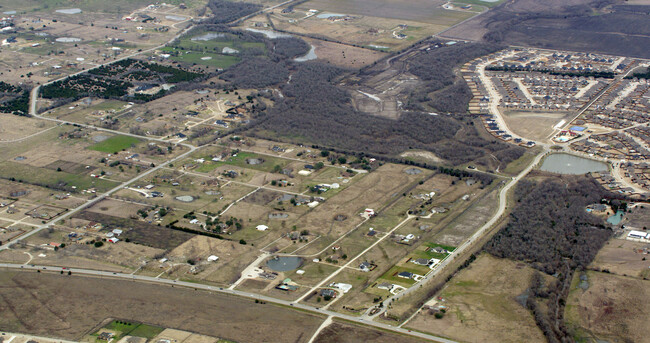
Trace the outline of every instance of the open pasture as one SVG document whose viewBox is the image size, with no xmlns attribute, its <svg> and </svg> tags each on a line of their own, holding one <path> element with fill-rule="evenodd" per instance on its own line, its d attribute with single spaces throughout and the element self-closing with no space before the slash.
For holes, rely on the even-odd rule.
<svg viewBox="0 0 650 343">
<path fill-rule="evenodd" d="M 134 319 L 160 327 L 172 327 L 206 335 L 226 338 L 239 342 L 261 342 L 270 336 L 281 337 L 293 342 L 306 342 L 323 320 L 319 317 L 270 304 L 256 304 L 251 300 L 194 290 L 126 281 L 40 273 L 5 273 L 0 276 L 5 286 L 1 289 L 0 306 L 10 314 L 0 317 L 0 325 L 7 330 L 48 336 L 55 331 L 58 337 L 69 339 L 79 339 L 100 322 L 110 317 L 128 320 Z M 87 296 L 63 297 L 54 295 L 82 293 Z M 115 290 L 129 289 L 121 296 L 115 297 Z M 180 316 L 160 316 L 160 313 L 180 313 Z M 190 314 L 194 317 L 190 322 L 185 319 Z M 98 302 L 105 305 L 94 307 Z M 55 307 L 57 316 L 51 312 Z"/>
<path fill-rule="evenodd" d="M 523 264 L 504 259 L 495 258 L 490 255 L 483 254 L 467 268 L 452 278 L 448 284 L 438 296 L 444 298 L 445 302 L 439 302 L 433 306 L 442 305 L 446 307 L 446 313 L 442 319 L 437 319 L 427 310 L 421 310 L 417 316 L 408 322 L 405 326 L 412 329 L 435 333 L 457 340 L 479 342 L 491 342 L 495 340 L 502 342 L 543 341 L 544 337 L 536 325 L 532 314 L 517 302 L 515 298 L 527 289 L 530 278 L 534 270 Z M 517 326 L 517 330 L 509 330 L 512 326 Z"/>
</svg>

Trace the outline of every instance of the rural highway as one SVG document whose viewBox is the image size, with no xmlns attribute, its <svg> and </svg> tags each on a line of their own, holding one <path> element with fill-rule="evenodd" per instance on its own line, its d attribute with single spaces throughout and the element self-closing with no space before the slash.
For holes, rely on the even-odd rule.
<svg viewBox="0 0 650 343">
<path fill-rule="evenodd" d="M 55 221 L 64 220 L 79 212 L 84 209 L 94 205 L 112 194 L 157 171 L 169 164 L 179 160 L 194 152 L 198 148 L 191 146 L 188 151 L 178 156 L 144 172 L 133 178 L 94 198 L 87 201 L 81 205 L 71 210 L 60 216 L 55 218 Z M 5 250 L 9 248 L 16 243 L 52 226 L 53 222 L 52 220 L 51 222 L 41 225 L 30 231 L 20 236 L 13 240 L 6 243 L 0 247 L 0 251 Z"/>
<path fill-rule="evenodd" d="M 70 271 L 74 277 L 75 275 L 112 278 L 174 286 L 177 286 L 237 296 L 296 308 L 301 310 L 324 315 L 328 317 L 342 319 L 360 324 L 416 337 L 442 343 L 455 343 L 455 341 L 432 335 L 400 328 L 385 324 L 365 320 L 361 318 L 318 308 L 313 306 L 288 301 L 248 292 L 207 285 L 196 283 L 166 279 L 156 278 L 151 276 L 137 275 L 96 270 L 35 265 L 4 263 L 0 263 L 0 268 L 4 268 L 10 270 L 37 270 L 46 271 L 57 273 Z"/>
</svg>

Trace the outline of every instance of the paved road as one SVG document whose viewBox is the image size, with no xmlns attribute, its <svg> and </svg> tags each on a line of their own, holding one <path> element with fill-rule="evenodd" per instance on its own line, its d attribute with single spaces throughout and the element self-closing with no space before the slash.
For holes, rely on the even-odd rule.
<svg viewBox="0 0 650 343">
<path fill-rule="evenodd" d="M 195 151 L 197 147 L 191 147 L 188 151 L 178 156 L 144 172 L 133 178 L 94 198 L 87 201 L 83 204 L 73 209 L 58 217 L 56 217 L 54 221 L 64 220 L 86 208 L 91 206 L 99 202 L 114 193 L 149 175 L 156 172 L 167 165 L 183 158 Z M 38 226 L 34 229 L 9 242 L 6 243 L 0 247 L 0 251 L 7 249 L 19 241 L 27 238 L 51 226 L 53 222 L 51 222 Z"/>
<path fill-rule="evenodd" d="M 425 284 L 432 279 L 454 260 L 454 258 L 472 246 L 473 242 L 477 241 L 488 230 L 499 221 L 502 216 L 506 213 L 508 192 L 536 166 L 546 154 L 547 150 L 546 148 L 542 153 L 538 154 L 530 165 L 515 177 L 514 177 L 503 187 L 499 193 L 499 206 L 497 211 L 489 221 L 482 226 L 468 239 L 445 258 L 430 272 L 421 280 L 417 282 L 407 289 L 390 297 L 383 301 L 384 304 L 388 304 L 405 296 L 415 291 L 420 289 L 420 286 Z M 367 314 L 373 309 L 371 307 L 363 318 L 372 318 L 376 317 L 387 310 L 387 306 L 383 306 L 379 311 L 371 316 Z"/>
<path fill-rule="evenodd" d="M 121 279 L 126 280 L 184 287 L 238 296 L 250 299 L 255 299 L 263 301 L 292 307 L 309 312 L 322 314 L 328 317 L 342 319 L 364 325 L 430 340 L 443 343 L 455 343 L 455 341 L 432 335 L 400 328 L 385 324 L 365 320 L 361 318 L 318 308 L 310 305 L 292 303 L 291 301 L 278 299 L 266 296 L 248 292 L 201 284 L 167 279 L 156 278 L 156 277 L 86 269 L 70 268 L 35 265 L 16 264 L 8 263 L 0 263 L 0 268 L 16 270 L 42 270 L 57 273 L 62 271 L 65 273 L 69 271 L 74 275 L 102 277 Z"/>
<path fill-rule="evenodd" d="M 404 224 L 416 216 L 408 214 L 406 219 L 405 219 L 398 224 L 392 229 L 379 239 L 360 253 L 355 257 L 350 259 L 346 264 L 341 266 L 335 271 L 316 285 L 294 302 L 294 303 L 298 303 L 301 301 L 313 292 L 320 288 L 338 274 L 353 263 L 360 257 L 369 251 L 381 242 Z"/>
</svg>

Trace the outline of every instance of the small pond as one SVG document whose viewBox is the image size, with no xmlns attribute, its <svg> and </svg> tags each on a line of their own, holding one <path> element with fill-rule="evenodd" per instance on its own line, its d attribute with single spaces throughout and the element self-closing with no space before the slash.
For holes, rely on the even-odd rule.
<svg viewBox="0 0 650 343">
<path fill-rule="evenodd" d="M 69 43 L 76 42 L 80 42 L 81 40 L 80 38 L 70 37 L 62 37 L 54 39 L 56 40 L 54 41 L 58 42 Z"/>
<path fill-rule="evenodd" d="M 619 210 L 617 213 L 609 217 L 607 220 L 608 223 L 614 225 L 618 225 L 622 220 L 624 216 L 624 212 Z"/>
<path fill-rule="evenodd" d="M 551 154 L 545 158 L 540 169 L 544 171 L 562 174 L 570 174 L 579 175 L 593 172 L 608 171 L 608 167 L 606 163 L 585 158 L 569 154 L 561 153 Z"/>
<path fill-rule="evenodd" d="M 77 14 L 82 12 L 82 10 L 78 8 L 72 8 L 68 9 L 61 9 L 54 11 L 58 13 L 69 14 Z"/>
<path fill-rule="evenodd" d="M 299 268 L 302 263 L 302 259 L 300 257 L 286 256 L 282 256 L 280 257 L 275 257 L 267 261 L 267 266 L 271 269 L 275 271 L 282 272 L 291 271 Z"/>
<path fill-rule="evenodd" d="M 332 18 L 335 17 L 343 17 L 348 16 L 344 14 L 328 13 L 322 13 L 317 15 L 317 18 L 326 19 Z"/>
</svg>

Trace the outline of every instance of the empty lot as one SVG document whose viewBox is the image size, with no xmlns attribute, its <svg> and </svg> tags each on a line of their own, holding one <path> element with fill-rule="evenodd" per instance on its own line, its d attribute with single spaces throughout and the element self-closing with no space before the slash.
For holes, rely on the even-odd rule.
<svg viewBox="0 0 650 343">
<path fill-rule="evenodd" d="M 67 339 L 79 339 L 99 323 L 109 317 L 133 320 L 159 326 L 179 329 L 241 342 L 307 342 L 323 319 L 315 316 L 268 304 L 256 304 L 251 300 L 194 290 L 118 280 L 29 272 L 1 272 L 0 277 L 1 282 L 0 293 L 0 329 L 12 332 L 21 332 L 44 336 L 54 336 Z"/>
</svg>

